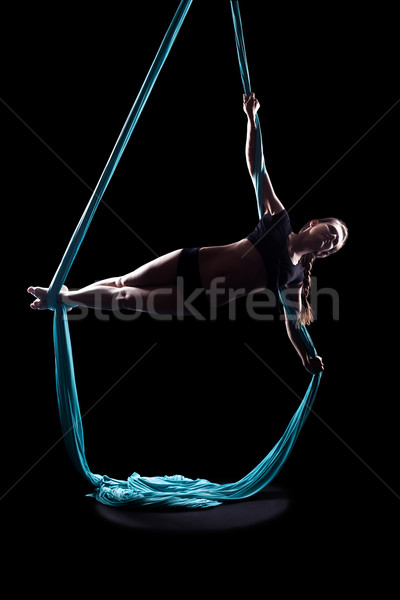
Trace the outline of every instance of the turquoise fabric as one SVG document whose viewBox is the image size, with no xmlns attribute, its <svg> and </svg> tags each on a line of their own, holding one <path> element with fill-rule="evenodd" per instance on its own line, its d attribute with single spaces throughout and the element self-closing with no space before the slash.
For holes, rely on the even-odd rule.
<svg viewBox="0 0 400 600">
<path fill-rule="evenodd" d="M 240 71 L 244 92 L 247 98 L 252 90 L 245 47 L 239 4 L 238 0 L 231 0 L 231 7 L 235 36 Z M 254 174 L 253 178 L 254 180 L 259 218 L 261 218 L 264 212 L 263 203 L 263 188 L 265 172 L 265 167 L 261 129 L 258 114 L 256 116 L 256 146 L 255 153 Z"/>
<path fill-rule="evenodd" d="M 266 486 L 277 474 L 285 462 L 310 411 L 318 389 L 321 373 L 314 375 L 301 403 L 282 436 L 265 458 L 248 474 L 237 482 L 221 484 L 202 479 L 191 480 L 180 475 L 153 477 L 144 477 L 134 472 L 126 481 L 92 473 L 86 460 L 82 422 L 74 373 L 73 356 L 66 307 L 60 304 L 56 300 L 103 194 L 110 180 L 179 30 L 193 0 L 182 0 L 179 6 L 142 87 L 93 194 L 75 231 L 51 283 L 47 297 L 48 305 L 54 312 L 54 338 L 57 398 L 62 431 L 69 456 L 76 469 L 94 488 L 92 493 L 88 494 L 104 504 L 115 506 L 127 505 L 176 506 L 196 509 L 218 505 L 225 501 L 243 499 L 256 493 Z M 231 2 L 240 69 L 246 95 L 250 93 L 250 84 L 238 3 Z M 256 180 L 256 190 L 259 195 L 263 170 L 261 133 L 259 129 L 258 152 L 262 154 L 258 159 L 258 176 Z M 301 327 L 298 331 L 311 356 L 317 353 L 305 328 Z M 286 302 L 280 293 L 280 298 L 290 319 L 296 320 L 296 312 Z M 262 190 L 258 202 L 259 209 Z"/>
</svg>

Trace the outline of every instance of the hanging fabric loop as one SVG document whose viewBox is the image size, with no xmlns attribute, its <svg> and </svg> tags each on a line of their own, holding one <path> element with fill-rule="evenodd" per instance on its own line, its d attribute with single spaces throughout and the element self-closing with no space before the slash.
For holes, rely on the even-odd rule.
<svg viewBox="0 0 400 600">
<path fill-rule="evenodd" d="M 135 472 L 125 480 L 117 480 L 104 475 L 96 475 L 91 472 L 86 459 L 82 422 L 75 380 L 71 341 L 69 332 L 66 306 L 57 303 L 57 298 L 101 199 L 118 163 L 193 0 L 182 0 L 142 87 L 89 202 L 75 231 L 51 283 L 47 296 L 48 306 L 55 309 L 54 322 L 54 341 L 56 368 L 56 386 L 61 425 L 68 453 L 75 468 L 95 487 L 92 496 L 102 503 L 114 506 L 126 505 L 179 506 L 190 508 L 200 508 L 218 505 L 225 501 L 242 499 L 255 494 L 267 485 L 279 472 L 290 453 L 315 399 L 322 373 L 314 375 L 303 399 L 282 436 L 265 458 L 249 473 L 237 482 L 225 484 L 213 483 L 203 479 L 192 480 L 180 475 L 157 477 L 143 477 Z M 231 5 L 240 70 L 246 96 L 250 94 L 251 88 L 238 1 L 231 0 Z M 265 169 L 263 158 L 261 132 L 257 116 L 257 152 L 255 182 L 259 214 L 262 210 L 262 191 Z M 306 330 L 303 326 L 298 330 L 310 354 L 315 355 L 316 351 Z M 280 296 L 289 318 L 295 320 L 297 315 L 290 306 L 285 306 L 284 298 Z"/>
</svg>

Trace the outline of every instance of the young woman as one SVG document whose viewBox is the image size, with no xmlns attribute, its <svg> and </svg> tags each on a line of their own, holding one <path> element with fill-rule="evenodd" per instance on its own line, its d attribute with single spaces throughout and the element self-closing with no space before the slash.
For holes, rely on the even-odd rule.
<svg viewBox="0 0 400 600">
<path fill-rule="evenodd" d="M 123 309 L 146 312 L 162 315 L 178 315 L 193 314 L 197 310 L 204 315 L 210 307 L 220 305 L 267 288 L 276 294 L 279 289 L 285 289 L 285 294 L 299 312 L 299 321 L 308 325 L 312 320 L 311 308 L 309 302 L 311 268 L 315 258 L 323 258 L 339 250 L 345 242 L 348 234 L 346 224 L 335 218 L 311 220 L 297 234 L 292 231 L 288 214 L 273 189 L 269 176 L 266 171 L 263 192 L 263 205 L 264 213 L 255 230 L 247 237 L 229 245 L 197 248 L 185 248 L 173 251 L 150 262 L 125 275 L 109 278 L 75 291 L 70 291 L 64 285 L 57 300 L 68 307 L 81 306 L 106 310 L 119 310 Z M 243 106 L 247 119 L 246 159 L 250 174 L 253 177 L 256 133 L 256 116 L 260 105 L 253 92 L 248 98 L 243 97 Z M 306 369 L 312 373 L 323 370 L 322 357 L 309 357 L 293 325 L 286 319 L 287 332 Z M 46 296 L 47 288 L 30 286 L 27 291 L 37 298 L 30 305 L 33 310 L 47 310 Z"/>
</svg>

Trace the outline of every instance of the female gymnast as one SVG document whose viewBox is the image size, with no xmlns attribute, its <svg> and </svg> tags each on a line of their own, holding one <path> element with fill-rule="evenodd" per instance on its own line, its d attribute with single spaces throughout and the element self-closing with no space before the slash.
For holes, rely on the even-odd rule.
<svg viewBox="0 0 400 600">
<path fill-rule="evenodd" d="M 299 313 L 299 322 L 307 326 L 312 320 L 312 313 L 309 301 L 312 265 L 316 258 L 324 258 L 338 251 L 346 241 L 348 234 L 347 226 L 337 218 L 315 219 L 305 224 L 297 234 L 292 231 L 288 213 L 274 192 L 268 173 L 265 172 L 263 191 L 263 215 L 256 228 L 249 236 L 229 245 L 178 249 L 154 260 L 125 275 L 102 280 L 78 290 L 70 291 L 64 285 L 57 300 L 68 307 L 79 306 L 105 310 L 131 310 L 163 315 L 184 316 L 198 310 L 203 314 L 212 307 L 216 307 L 244 296 L 268 289 L 277 294 L 278 289 L 285 291 L 285 296 Z M 246 163 L 253 178 L 256 140 L 256 116 L 260 105 L 253 92 L 249 97 L 243 96 L 243 108 L 247 118 Z M 289 338 L 300 357 L 304 367 L 312 374 L 324 369 L 322 357 L 309 357 L 291 320 L 286 317 L 286 328 Z M 47 310 L 46 296 L 47 288 L 30 286 L 27 291 L 37 298 L 30 305 L 33 310 Z M 225 287 L 216 287 L 221 282 Z"/>
</svg>

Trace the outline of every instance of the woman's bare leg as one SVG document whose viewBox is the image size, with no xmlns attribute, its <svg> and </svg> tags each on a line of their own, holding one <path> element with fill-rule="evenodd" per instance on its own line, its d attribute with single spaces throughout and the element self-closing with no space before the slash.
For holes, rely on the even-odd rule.
<svg viewBox="0 0 400 600">
<path fill-rule="evenodd" d="M 122 276 L 119 280 L 119 286 L 143 287 L 154 286 L 163 286 L 176 284 L 177 268 L 181 248 L 166 254 L 151 261 L 143 265 L 132 272 Z"/>
<path fill-rule="evenodd" d="M 96 309 L 111 310 L 119 310 L 123 309 L 160 314 L 168 314 L 175 315 L 184 314 L 183 301 L 176 284 L 177 267 L 180 250 L 176 250 L 147 263 L 127 275 L 105 279 L 75 291 L 70 291 L 64 286 L 57 300 L 68 306 L 82 306 Z M 31 305 L 33 309 L 42 310 L 47 308 L 46 300 L 47 288 L 31 287 L 27 291 L 37 297 Z"/>
<path fill-rule="evenodd" d="M 183 304 L 182 295 L 176 284 L 165 286 L 145 287 L 141 288 L 128 286 L 118 287 L 110 285 L 93 285 L 71 292 L 65 287 L 58 296 L 58 301 L 68 307 L 82 307 L 113 311 L 128 310 L 151 313 L 157 315 L 181 315 L 186 314 Z M 27 291 L 37 298 L 31 303 L 31 308 L 35 310 L 43 310 L 48 309 L 46 299 L 48 288 L 30 286 Z"/>
<path fill-rule="evenodd" d="M 88 291 L 91 287 L 105 286 L 116 287 L 132 286 L 130 287 L 146 287 L 163 286 L 176 283 L 177 266 L 181 250 L 175 250 L 144 264 L 135 270 L 125 275 L 113 277 L 97 281 L 83 288 Z"/>
</svg>

